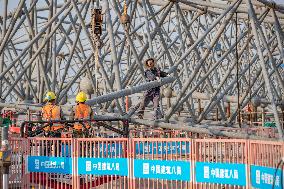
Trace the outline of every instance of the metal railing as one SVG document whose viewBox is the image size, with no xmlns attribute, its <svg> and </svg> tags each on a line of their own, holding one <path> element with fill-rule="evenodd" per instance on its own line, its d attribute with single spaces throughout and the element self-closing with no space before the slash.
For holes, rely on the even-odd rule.
<svg viewBox="0 0 284 189">
<path fill-rule="evenodd" d="M 122 121 L 123 124 L 121 125 L 123 126 L 122 130 L 114 127 L 110 125 L 106 124 L 101 124 L 98 126 L 103 127 L 116 133 L 119 134 L 124 137 L 128 137 L 129 133 L 129 123 L 127 119 L 113 118 L 111 118 L 107 119 L 103 118 L 101 119 L 89 119 L 69 120 L 60 120 L 40 121 L 26 121 L 22 122 L 21 127 L 20 125 L 21 131 L 21 137 L 28 137 L 26 136 L 29 132 L 29 134 L 34 133 L 41 132 L 43 131 L 45 127 L 51 126 L 54 124 L 64 124 L 66 128 L 67 127 L 73 127 L 73 124 L 76 123 L 80 123 L 85 129 L 85 123 L 92 123 L 100 121 Z M 42 126 L 38 127 L 35 131 L 30 131 L 31 129 L 31 127 L 35 124 L 39 124 Z"/>
<path fill-rule="evenodd" d="M 284 142 L 279 142 L 227 139 L 200 139 L 178 138 L 79 138 L 25 138 L 21 139 L 10 139 L 12 150 L 12 165 L 10 169 L 10 188 L 74 188 L 87 189 L 91 188 L 128 189 L 143 188 L 160 189 L 189 188 L 200 189 L 207 188 L 259 188 L 263 185 L 280 189 L 283 184 L 282 178 L 284 150 Z"/>
</svg>

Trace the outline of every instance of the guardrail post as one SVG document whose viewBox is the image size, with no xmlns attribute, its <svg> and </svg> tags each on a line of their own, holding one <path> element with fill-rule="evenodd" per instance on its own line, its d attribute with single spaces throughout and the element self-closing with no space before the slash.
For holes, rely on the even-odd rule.
<svg viewBox="0 0 284 189">
<path fill-rule="evenodd" d="M 191 171 L 191 179 L 190 184 L 191 188 L 194 188 L 195 186 L 195 168 L 194 170 L 195 166 L 195 162 L 196 158 L 195 152 L 196 154 L 195 150 L 196 152 L 195 147 L 195 140 L 193 139 L 191 139 L 190 146 L 190 162 L 191 166 L 190 164 L 191 168 L 190 167 Z"/>
<path fill-rule="evenodd" d="M 246 188 L 249 189 L 250 187 L 251 182 L 250 175 L 250 169 L 251 161 L 250 157 L 251 159 L 250 146 L 250 140 L 246 140 L 246 158 L 247 156 L 246 163 L 247 167 L 246 168 L 247 173 L 246 184 L 247 182 Z"/>
</svg>

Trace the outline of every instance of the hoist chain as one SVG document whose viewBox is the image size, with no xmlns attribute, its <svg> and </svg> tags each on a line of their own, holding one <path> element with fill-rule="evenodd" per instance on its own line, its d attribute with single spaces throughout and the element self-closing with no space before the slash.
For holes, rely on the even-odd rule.
<svg viewBox="0 0 284 189">
<path fill-rule="evenodd" d="M 98 92 L 98 76 L 97 76 L 99 68 L 99 49 L 101 48 L 102 44 L 100 37 L 102 33 L 102 24 L 103 20 L 102 16 L 102 12 L 101 8 L 97 7 L 95 8 L 93 8 L 91 14 L 91 36 L 94 48 L 95 69 L 96 75 L 95 73 L 96 81 L 96 89 Z"/>
<path fill-rule="evenodd" d="M 102 41 L 101 43 L 100 37 L 102 33 L 102 18 L 101 9 L 99 8 L 95 8 L 93 9 L 92 10 L 91 27 L 91 35 L 93 43 L 96 48 L 101 48 L 101 47 Z"/>
</svg>

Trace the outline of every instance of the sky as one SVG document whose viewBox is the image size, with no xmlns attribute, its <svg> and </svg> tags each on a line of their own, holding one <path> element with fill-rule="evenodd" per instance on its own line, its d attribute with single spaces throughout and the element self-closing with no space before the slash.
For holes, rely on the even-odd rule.
<svg viewBox="0 0 284 189">
<path fill-rule="evenodd" d="M 284 0 L 275 0 L 275 2 L 280 4 L 284 4 Z"/>
<path fill-rule="evenodd" d="M 19 1 L 20 0 L 13 0 L 11 1 L 7 1 L 9 2 L 8 5 L 9 3 L 9 8 L 13 8 L 12 9 L 16 7 Z M 273 0 L 277 3 L 282 4 L 284 5 L 284 0 Z M 4 0 L 0 0 L 0 10 L 1 11 L 0 16 L 2 12 L 2 6 L 1 5 L 3 5 L 2 2 L 3 4 Z M 58 0 L 58 2 L 60 1 L 62 0 Z M 29 2 L 28 0 L 27 2 Z"/>
</svg>

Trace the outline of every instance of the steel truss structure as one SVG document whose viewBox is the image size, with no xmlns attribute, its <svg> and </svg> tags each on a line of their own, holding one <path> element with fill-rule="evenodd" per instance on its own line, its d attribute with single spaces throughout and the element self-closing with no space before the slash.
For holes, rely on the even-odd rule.
<svg viewBox="0 0 284 189">
<path fill-rule="evenodd" d="M 283 78 L 284 38 L 283 28 L 284 24 L 284 6 L 265 0 L 207 0 L 203 1 L 195 0 L 89 0 L 18 0 L 14 10 L 9 8 L 11 1 L 1 0 L 0 5 L 2 9 L 0 20 L 0 95 L 3 107 L 7 103 L 17 103 L 21 101 L 32 104 L 42 103 L 44 92 L 51 90 L 56 92 L 59 101 L 62 105 L 85 84 L 89 85 L 86 90 L 90 95 L 99 96 L 114 92 L 123 93 L 123 90 L 145 83 L 143 62 L 150 57 L 154 57 L 159 67 L 171 74 L 176 80 L 167 86 L 165 96 L 172 99 L 171 104 L 165 111 L 165 121 L 171 120 L 172 116 L 182 109 L 187 112 L 193 123 L 202 124 L 208 115 L 217 109 L 221 120 L 225 123 L 234 123 L 241 109 L 251 103 L 256 106 L 263 105 L 271 110 L 278 129 L 279 136 L 283 138 L 281 119 L 278 112 L 283 110 L 283 104 L 284 82 Z M 97 38 L 93 36 L 92 25 L 92 10 L 101 8 L 103 17 L 102 34 Z M 116 99 L 116 108 L 119 114 L 124 115 L 125 110 L 124 97 Z M 226 109 L 229 103 L 235 103 L 232 113 L 228 115 Z M 203 100 L 203 111 L 197 114 L 196 105 Z M 105 100 L 104 108 L 110 107 L 111 103 Z"/>
</svg>

